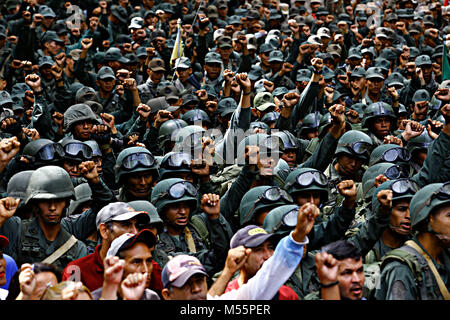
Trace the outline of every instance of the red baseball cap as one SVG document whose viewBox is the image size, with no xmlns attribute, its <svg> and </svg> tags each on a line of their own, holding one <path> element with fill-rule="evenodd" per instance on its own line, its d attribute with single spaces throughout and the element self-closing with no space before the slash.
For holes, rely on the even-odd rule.
<svg viewBox="0 0 450 320">
<path fill-rule="evenodd" d="M 9 239 L 7 237 L 0 235 L 0 249 L 2 249 L 8 246 L 9 243 Z"/>
</svg>

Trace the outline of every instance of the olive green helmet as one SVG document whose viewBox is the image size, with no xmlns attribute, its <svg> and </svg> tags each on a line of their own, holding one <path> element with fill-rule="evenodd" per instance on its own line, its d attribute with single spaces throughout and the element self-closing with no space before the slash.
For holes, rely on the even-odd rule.
<svg viewBox="0 0 450 320">
<path fill-rule="evenodd" d="M 148 213 L 150 220 L 149 225 L 154 225 L 157 229 L 158 233 L 161 233 L 163 230 L 163 222 L 158 214 L 158 212 L 156 208 L 151 202 L 144 200 L 135 200 L 127 203 L 136 211 L 143 211 L 147 213 Z"/>
<path fill-rule="evenodd" d="M 34 140 L 27 143 L 22 152 L 22 156 L 29 160 L 30 164 L 31 164 L 35 167 L 46 165 L 54 164 L 61 160 L 64 155 L 64 151 L 61 145 L 58 143 L 48 139 L 40 138 L 41 139 Z M 53 161 L 49 159 L 53 157 Z"/>
<path fill-rule="evenodd" d="M 158 174 L 157 162 L 151 152 L 147 149 L 142 147 L 130 147 L 121 151 L 116 159 L 116 163 L 114 168 L 115 172 L 115 179 L 116 183 L 121 183 L 123 176 L 132 173 L 143 171 L 151 171 L 156 177 Z M 129 158 L 133 161 L 128 161 Z"/>
<path fill-rule="evenodd" d="M 21 171 L 13 175 L 10 179 L 7 185 L 6 195 L 9 197 L 19 198 L 21 200 L 19 204 L 19 208 L 24 207 L 24 202 L 26 195 L 26 190 L 30 180 L 32 173 L 36 170 L 28 170 L 24 171 Z"/>
<path fill-rule="evenodd" d="M 163 180 L 167 178 L 167 176 L 173 173 L 192 172 L 191 165 L 190 166 L 191 161 L 191 157 L 188 153 L 182 152 L 170 152 L 165 154 L 159 162 L 159 180 Z"/>
<path fill-rule="evenodd" d="M 391 106 L 388 104 L 384 102 L 378 102 L 370 104 L 364 111 L 364 114 L 362 122 L 362 127 L 365 128 L 369 128 L 372 120 L 378 117 L 386 117 L 390 118 L 392 124 L 395 125 L 396 118 L 397 118 Z M 393 127 L 391 127 L 392 131 Z"/>
<path fill-rule="evenodd" d="M 72 181 L 67 171 L 60 167 L 56 166 L 44 166 L 34 171 L 31 176 L 26 190 L 25 203 L 26 204 L 31 200 L 38 200 L 61 199 L 67 198 L 68 199 L 75 198 L 75 193 Z"/>
<path fill-rule="evenodd" d="M 381 174 L 385 174 L 386 170 L 393 166 L 395 166 L 394 164 L 385 162 L 381 162 L 370 166 L 367 169 L 364 173 L 362 177 L 362 190 L 366 201 L 370 201 L 372 198 L 375 189 L 376 189 L 374 184 L 375 182 L 376 177 Z"/>
<path fill-rule="evenodd" d="M 239 209 L 240 219 L 240 225 L 243 226 L 249 222 L 254 223 L 254 219 L 257 217 L 258 211 L 292 203 L 292 197 L 285 191 L 278 187 L 270 186 L 259 186 L 251 189 L 245 193 L 241 200 Z M 265 193 L 271 193 L 268 195 Z"/>
<path fill-rule="evenodd" d="M 184 120 L 180 119 L 171 119 L 166 121 L 160 126 L 158 136 L 158 145 L 160 149 L 165 150 L 167 143 L 171 141 L 175 142 L 175 137 L 178 131 L 188 125 Z"/>
<path fill-rule="evenodd" d="M 317 130 L 318 130 L 319 126 L 320 126 L 321 114 L 318 112 L 313 112 L 315 113 L 310 113 L 306 115 L 303 119 L 301 123 L 301 126 L 298 132 L 299 137 L 300 136 L 304 136 L 306 131 Z"/>
<path fill-rule="evenodd" d="M 279 137 L 279 141 L 278 143 L 280 150 L 280 151 L 284 152 L 285 151 L 295 149 L 293 150 L 298 150 L 300 146 L 298 140 L 292 133 L 287 130 L 282 130 L 284 131 L 278 131 L 274 133 L 271 134 L 271 136 Z"/>
<path fill-rule="evenodd" d="M 375 208 L 374 203 L 378 202 L 377 195 L 379 191 L 384 190 L 392 190 L 393 194 L 392 201 L 403 200 L 411 200 L 420 188 L 415 181 L 407 178 L 403 178 L 401 179 L 389 180 L 384 182 L 376 188 L 372 196 L 372 207 Z"/>
<path fill-rule="evenodd" d="M 335 153 L 335 158 L 342 154 L 345 154 L 360 158 L 365 161 L 369 160 L 371 149 L 373 144 L 371 138 L 366 134 L 358 130 L 351 130 L 346 132 L 340 137 Z"/>
<path fill-rule="evenodd" d="M 85 203 L 86 203 L 93 200 L 92 195 L 92 191 L 88 183 L 83 183 L 75 187 L 75 199 L 71 201 L 68 210 L 68 215 L 72 215 L 76 213 L 77 212 L 79 207 Z"/>
<path fill-rule="evenodd" d="M 410 205 L 410 213 L 411 225 L 413 229 L 418 226 L 421 222 L 426 220 L 429 216 L 433 209 L 441 205 L 450 203 L 450 182 L 444 183 L 436 183 L 430 184 L 424 187 L 417 192 L 411 200 Z"/>
<path fill-rule="evenodd" d="M 410 159 L 410 154 L 408 150 L 396 144 L 381 144 L 372 151 L 370 156 L 369 165 L 373 165 L 377 163 L 384 162 L 388 162 L 400 164 L 401 163 L 407 163 Z"/>
<path fill-rule="evenodd" d="M 180 198 L 175 198 L 170 195 L 170 188 L 174 185 L 178 183 L 191 188 L 194 186 L 189 182 L 180 178 L 169 178 L 158 182 L 152 190 L 151 197 L 151 202 L 156 208 L 160 217 L 164 220 L 163 210 L 167 205 L 183 201 L 187 202 L 191 208 L 191 214 L 196 210 L 198 201 L 195 186 L 195 195 L 185 192 Z"/>
<path fill-rule="evenodd" d="M 202 145 L 202 137 L 206 131 L 203 127 L 196 125 L 188 125 L 177 132 L 175 139 L 175 145 L 173 150 L 178 152 L 182 151 L 185 152 L 189 152 L 193 155 L 194 150 L 200 151 L 199 157 L 201 155 Z"/>
<path fill-rule="evenodd" d="M 199 123 L 204 124 L 207 126 L 211 125 L 211 120 L 207 113 L 203 110 L 199 109 L 194 109 L 187 112 L 182 116 L 182 120 L 183 120 L 189 125 L 195 125 Z"/>
<path fill-rule="evenodd" d="M 424 132 L 420 135 L 409 140 L 406 147 L 412 157 L 416 152 L 421 151 L 427 152 L 428 149 L 433 140 L 429 135 L 426 129 Z"/>
<path fill-rule="evenodd" d="M 283 205 L 273 209 L 268 213 L 264 220 L 263 228 L 269 233 L 273 233 L 278 234 L 281 236 L 285 236 L 291 232 L 295 227 L 297 219 L 298 211 L 300 207 L 294 204 L 288 205 Z M 282 220 L 285 216 L 284 221 Z M 288 222 L 288 224 L 285 223 Z"/>
<path fill-rule="evenodd" d="M 316 169 L 310 168 L 299 168 L 290 172 L 285 181 L 284 189 L 293 197 L 297 194 L 301 192 L 312 191 L 318 191 L 320 194 L 322 204 L 328 199 L 328 180 L 322 172 Z M 305 180 L 300 180 L 300 182 L 307 181 L 306 186 L 299 183 L 299 178 L 305 178 Z"/>
</svg>

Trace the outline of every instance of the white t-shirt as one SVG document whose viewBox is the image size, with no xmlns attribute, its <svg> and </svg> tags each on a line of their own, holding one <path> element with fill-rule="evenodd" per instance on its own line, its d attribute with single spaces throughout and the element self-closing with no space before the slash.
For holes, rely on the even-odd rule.
<svg viewBox="0 0 450 320">
<path fill-rule="evenodd" d="M 6 300 L 6 298 L 8 295 L 8 293 L 9 291 L 5 289 L 1 288 L 0 289 L 0 300 Z"/>
</svg>

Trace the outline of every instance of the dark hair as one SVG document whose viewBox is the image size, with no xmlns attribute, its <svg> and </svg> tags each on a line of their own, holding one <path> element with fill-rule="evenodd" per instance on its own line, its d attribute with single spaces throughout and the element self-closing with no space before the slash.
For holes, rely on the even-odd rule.
<svg viewBox="0 0 450 320">
<path fill-rule="evenodd" d="M 60 270 L 55 266 L 51 264 L 43 263 L 34 263 L 33 266 L 33 270 L 35 274 L 37 274 L 43 272 L 52 272 L 56 276 L 58 283 L 62 281 L 62 275 L 61 270 Z M 18 296 L 20 293 L 19 275 L 21 271 L 20 272 L 20 269 L 16 271 L 16 272 L 11 278 L 8 290 L 9 290 L 8 297 L 7 295 L 6 300 L 15 300 Z"/>
<path fill-rule="evenodd" d="M 324 251 L 332 255 L 336 259 L 340 261 L 350 258 L 356 260 L 361 260 L 361 252 L 359 248 L 353 242 L 345 240 L 339 240 L 322 247 L 322 251 Z"/>
</svg>

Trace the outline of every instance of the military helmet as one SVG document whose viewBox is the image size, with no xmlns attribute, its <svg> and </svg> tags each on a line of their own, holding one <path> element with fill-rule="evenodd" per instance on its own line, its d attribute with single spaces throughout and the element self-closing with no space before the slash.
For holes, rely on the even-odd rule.
<svg viewBox="0 0 450 320">
<path fill-rule="evenodd" d="M 83 103 L 79 103 L 71 106 L 64 112 L 64 132 L 70 132 L 74 124 L 86 120 L 90 120 L 94 123 L 102 124 L 98 117 L 87 104 Z"/>
<path fill-rule="evenodd" d="M 64 154 L 64 151 L 60 144 L 48 139 L 40 138 L 41 139 L 34 140 L 27 143 L 23 150 L 22 156 L 28 159 L 33 166 L 38 166 L 42 164 L 49 164 L 52 162 L 61 160 Z"/>
<path fill-rule="evenodd" d="M 211 124 L 211 120 L 207 113 L 203 110 L 199 109 L 194 109 L 187 112 L 182 116 L 182 120 L 183 120 L 189 125 L 198 125 L 199 121 L 203 125 L 209 126 Z"/>
<path fill-rule="evenodd" d="M 173 173 L 188 172 L 192 172 L 191 166 L 191 162 L 192 158 L 191 155 L 185 152 L 169 152 L 163 156 L 159 164 L 159 180 L 166 179 L 168 174 Z"/>
<path fill-rule="evenodd" d="M 291 149 L 298 150 L 299 148 L 299 144 L 296 137 L 289 131 L 288 130 L 284 130 L 282 131 L 278 131 L 270 135 L 272 136 L 279 137 L 279 145 L 280 151 L 284 152 L 288 150 L 293 150 Z"/>
<path fill-rule="evenodd" d="M 369 200 L 372 198 L 375 187 L 374 183 L 377 176 L 381 174 L 385 175 L 387 170 L 392 167 L 396 167 L 396 165 L 392 163 L 385 162 L 381 162 L 370 166 L 365 171 L 362 177 L 362 189 L 364 196 L 365 200 Z"/>
<path fill-rule="evenodd" d="M 450 202 L 450 182 L 444 183 L 436 183 L 430 184 L 417 191 L 411 200 L 410 205 L 410 213 L 411 225 L 413 229 L 418 226 L 421 222 L 426 220 L 429 216 L 433 209 L 441 205 L 446 204 Z"/>
<path fill-rule="evenodd" d="M 93 151 L 89 145 L 82 141 L 70 138 L 64 138 L 60 143 L 64 151 L 63 159 L 75 161 L 80 162 L 91 160 Z"/>
<path fill-rule="evenodd" d="M 136 211 L 143 211 L 147 213 L 148 213 L 150 220 L 149 225 L 153 225 L 157 228 L 157 232 L 160 233 L 163 231 L 164 225 L 163 227 L 163 222 L 158 214 L 158 212 L 155 206 L 150 202 L 146 200 L 135 200 L 127 203 Z"/>
<path fill-rule="evenodd" d="M 51 165 L 42 167 L 34 171 L 31 176 L 26 190 L 25 201 L 25 205 L 31 200 L 38 200 L 61 199 L 67 198 L 68 199 L 75 197 L 74 187 L 71 179 L 67 171 L 60 167 Z"/>
<path fill-rule="evenodd" d="M 310 168 L 297 168 L 289 173 L 287 177 L 285 182 L 284 189 L 292 196 L 301 192 L 312 191 L 318 191 L 320 194 L 322 203 L 328 199 L 328 180 L 324 174 L 320 171 L 316 169 Z"/>
<path fill-rule="evenodd" d="M 263 209 L 267 209 L 275 207 L 282 205 L 289 204 L 293 202 L 292 197 L 284 190 L 278 187 L 274 186 L 258 186 L 251 189 L 245 193 L 241 200 L 239 209 L 240 219 L 240 223 L 241 227 L 250 222 L 253 223 L 257 212 Z"/>
<path fill-rule="evenodd" d="M 275 208 L 270 211 L 265 218 L 263 228 L 269 233 L 273 233 L 278 234 L 281 236 L 285 236 L 289 234 L 295 227 L 297 222 L 298 211 L 300 207 L 294 204 L 290 204 L 288 205 L 283 205 Z"/>
<path fill-rule="evenodd" d="M 175 139 L 175 144 L 173 150 L 174 151 L 190 152 L 193 157 L 195 152 L 198 153 L 197 157 L 199 157 L 201 153 L 202 149 L 202 138 L 206 131 L 203 127 L 196 125 L 188 125 L 177 132 Z"/>
<path fill-rule="evenodd" d="M 374 149 L 371 153 L 369 163 L 371 165 L 381 162 L 402 163 L 408 163 L 411 157 L 410 153 L 407 149 L 395 144 L 382 144 Z"/>
<path fill-rule="evenodd" d="M 265 114 L 261 119 L 261 121 L 269 125 L 277 121 L 280 115 L 281 114 L 275 111 L 273 111 Z"/>
<path fill-rule="evenodd" d="M 365 161 L 368 161 L 372 146 L 372 141 L 370 137 L 366 134 L 358 130 L 351 130 L 346 132 L 340 137 L 335 153 L 336 158 L 341 154 L 345 154 L 355 156 Z"/>
<path fill-rule="evenodd" d="M 384 190 L 392 190 L 393 194 L 392 201 L 403 200 L 410 200 L 420 188 L 415 181 L 408 178 L 404 178 L 400 179 L 390 180 L 384 182 L 378 186 L 372 196 L 372 207 L 375 208 L 374 205 L 377 200 L 377 195 L 379 191 Z"/>
<path fill-rule="evenodd" d="M 302 136 L 306 130 L 311 130 L 318 129 L 320 125 L 321 115 L 319 112 L 313 112 L 315 113 L 310 113 L 305 116 L 302 121 L 301 124 L 300 131 L 299 129 L 298 135 Z"/>
<path fill-rule="evenodd" d="M 388 104 L 384 102 L 377 102 L 371 104 L 365 109 L 363 119 L 361 124 L 363 128 L 369 128 L 369 123 L 374 119 L 378 117 L 389 117 L 392 123 L 395 125 L 396 118 L 397 118 L 391 106 Z M 390 128 L 393 129 L 393 127 Z"/>
<path fill-rule="evenodd" d="M 116 159 L 116 163 L 114 168 L 115 172 L 115 179 L 116 183 L 121 183 L 122 176 L 132 173 L 144 171 L 150 171 L 154 174 L 158 175 L 157 163 L 154 157 L 151 152 L 147 149 L 142 147 L 130 147 L 121 151 Z"/>
<path fill-rule="evenodd" d="M 36 170 L 24 170 L 26 171 L 21 171 L 13 175 L 10 179 L 7 185 L 6 195 L 9 197 L 19 198 L 21 200 L 19 204 L 19 208 L 24 207 L 24 200 L 26 196 L 26 190 L 32 174 Z"/>
<path fill-rule="evenodd" d="M 191 208 L 191 214 L 196 210 L 197 206 L 197 191 L 193 184 L 183 179 L 179 178 L 169 178 L 158 182 L 152 190 L 151 196 L 151 200 L 152 204 L 156 207 L 159 215 L 164 220 L 163 210 L 167 205 L 183 201 L 187 202 Z"/>
<path fill-rule="evenodd" d="M 259 128 L 265 130 L 266 133 L 270 133 L 271 129 L 270 128 L 265 122 L 259 121 L 252 121 L 249 126 L 250 132 L 254 132 L 253 131 L 255 128 Z"/>
<path fill-rule="evenodd" d="M 88 183 L 82 183 L 75 187 L 75 199 L 71 201 L 68 210 L 68 215 L 72 215 L 76 214 L 79 208 L 84 204 L 88 202 L 93 200 L 92 195 L 92 191 Z"/>
<path fill-rule="evenodd" d="M 94 157 L 102 156 L 102 152 L 98 144 L 95 140 L 86 140 L 88 141 L 84 141 L 84 143 L 90 146 L 93 152 L 92 155 Z"/>
<path fill-rule="evenodd" d="M 409 140 L 406 147 L 410 153 L 412 157 L 416 152 L 421 151 L 427 152 L 428 149 L 433 140 L 429 135 L 426 129 L 421 135 L 420 135 Z"/>
<path fill-rule="evenodd" d="M 175 141 L 175 137 L 178 131 L 188 125 L 185 120 L 179 119 L 171 119 L 166 121 L 160 126 L 158 136 L 158 147 L 164 150 L 167 143 L 171 141 Z"/>
</svg>

